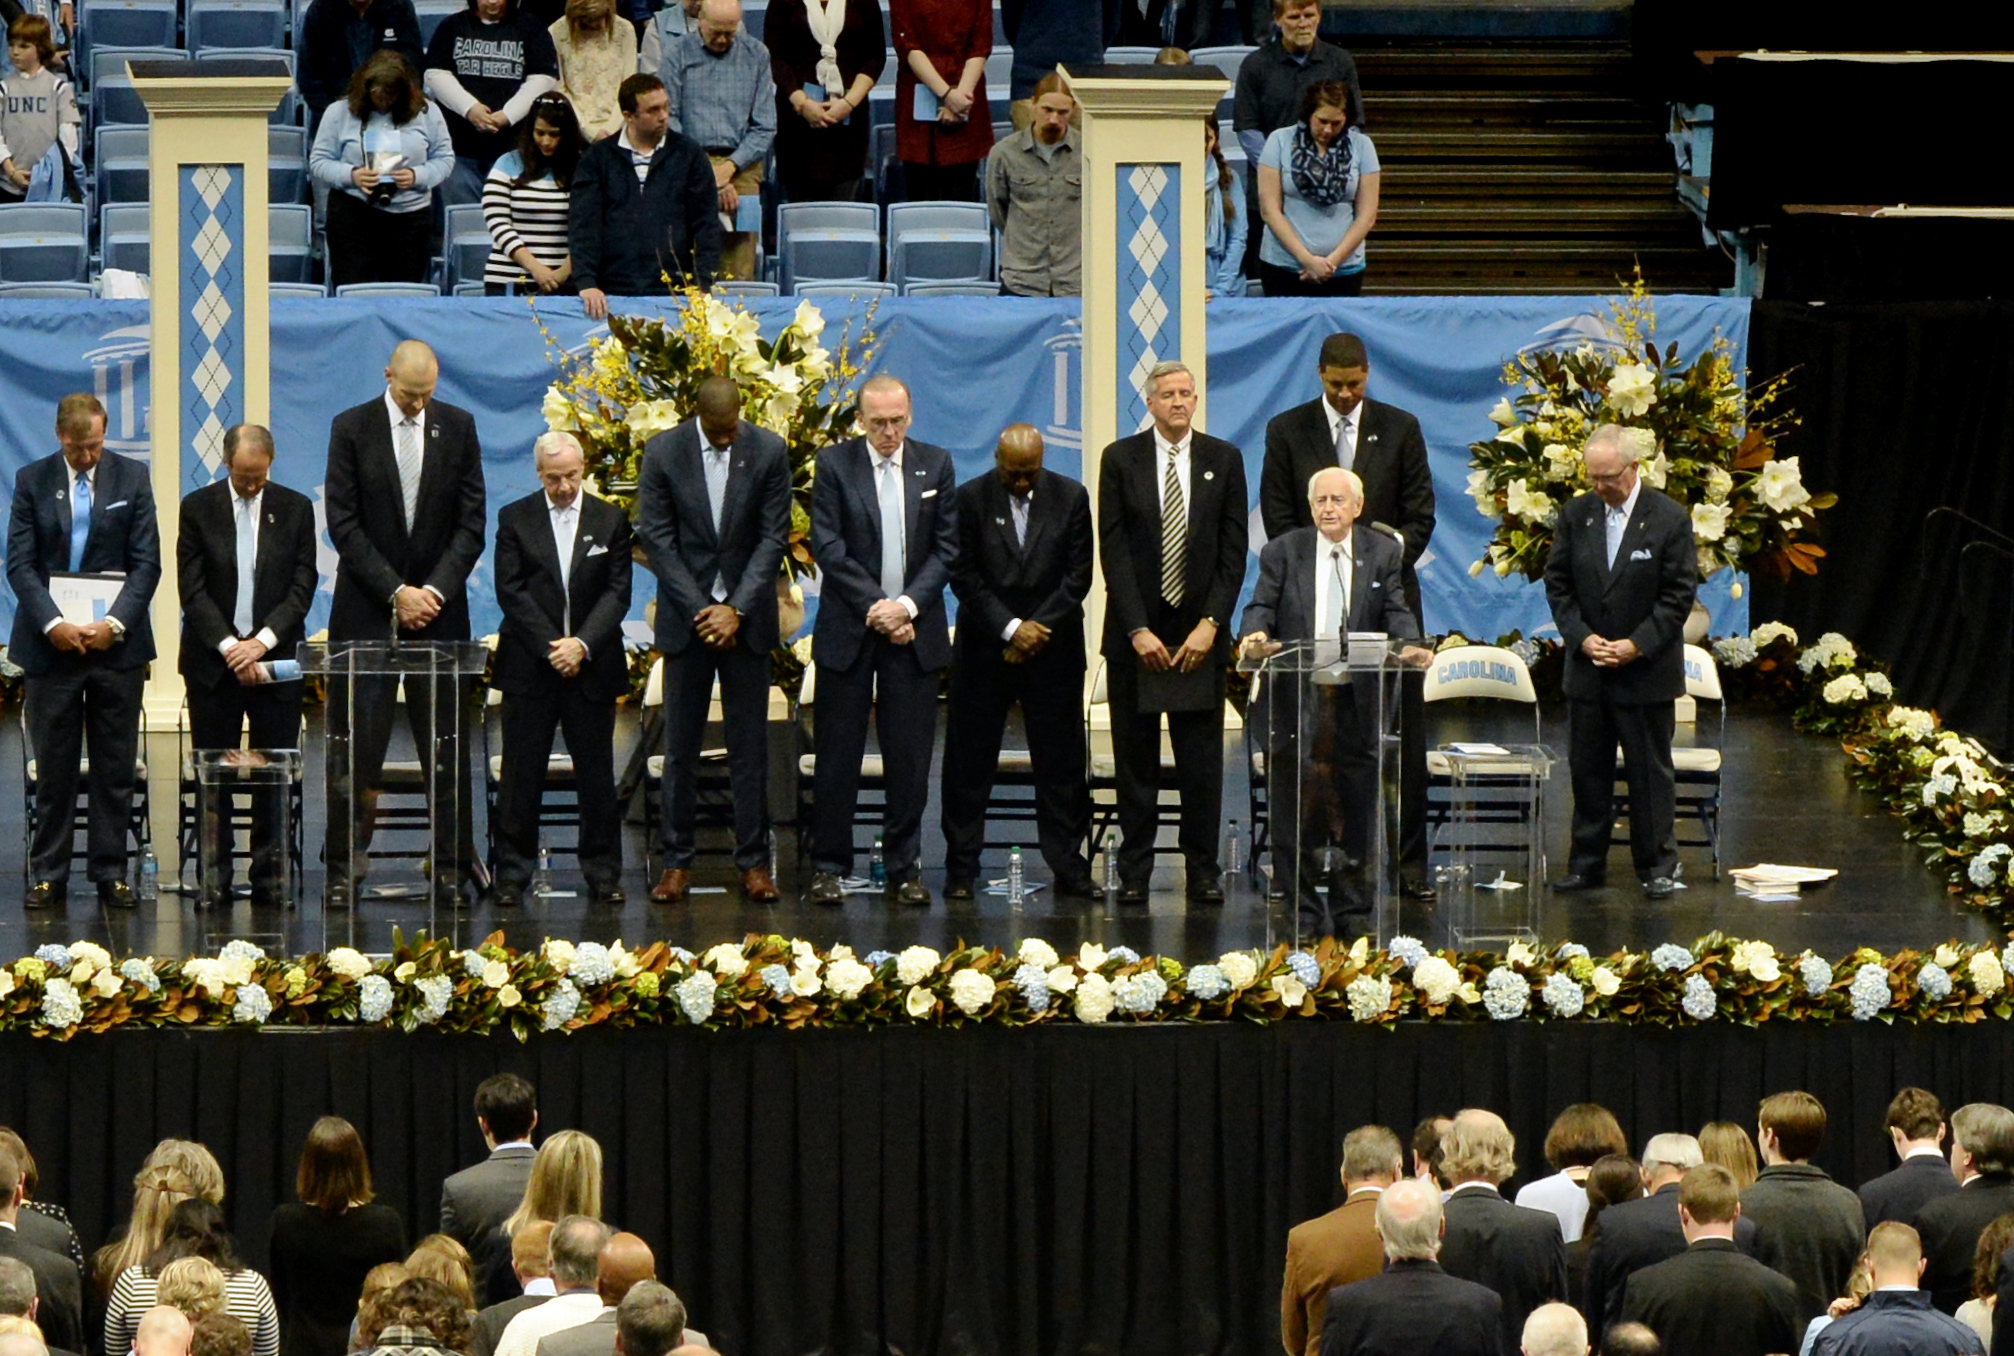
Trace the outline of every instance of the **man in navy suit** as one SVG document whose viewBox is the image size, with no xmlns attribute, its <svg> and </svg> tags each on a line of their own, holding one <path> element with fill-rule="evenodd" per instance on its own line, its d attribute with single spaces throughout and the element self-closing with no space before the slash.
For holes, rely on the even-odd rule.
<svg viewBox="0 0 2014 1356">
<path fill-rule="evenodd" d="M 663 848 L 666 866 L 650 897 L 661 904 L 685 901 L 694 854 L 696 772 L 713 684 L 719 682 L 736 837 L 735 862 L 748 901 L 772 904 L 779 895 L 769 870 L 767 705 L 771 652 L 780 639 L 775 584 L 787 544 L 793 500 L 788 449 L 782 438 L 741 418 L 741 391 L 731 378 L 713 375 L 699 386 L 696 418 L 652 438 L 646 447 L 638 495 L 638 533 L 657 579 L 656 646 L 662 655 L 665 728 Z"/>
<path fill-rule="evenodd" d="M 1662 899 L 1673 894 L 1678 865 L 1675 835 L 1675 783 L 1671 749 L 1675 700 L 1684 694 L 1683 625 L 1694 599 L 1698 568 L 1691 520 L 1685 509 L 1641 480 L 1635 448 L 1620 427 L 1606 424 L 1590 434 L 1582 455 L 1592 489 L 1561 507 L 1545 578 L 1551 610 L 1568 655 L 1563 689 L 1570 705 L 1569 763 L 1575 796 L 1568 873 L 1552 884 L 1557 891 L 1582 891 L 1604 885 L 1613 827 L 1617 745 L 1622 747 L 1630 799 L 1630 835 L 1633 864 L 1647 898 Z"/>
<path fill-rule="evenodd" d="M 1933 1093 L 1918 1087 L 1904 1087 L 1890 1100 L 1885 1119 L 1888 1136 L 1900 1162 L 1898 1167 L 1861 1185 L 1858 1190 L 1866 1229 L 1888 1220 L 1911 1223 L 1921 1208 L 1938 1197 L 1957 1191 L 1959 1186 L 1942 1154 L 1946 1126 L 1940 1101 Z"/>
<path fill-rule="evenodd" d="M 883 841 L 890 900 L 927 907 L 931 895 L 920 879 L 920 826 L 927 795 L 936 719 L 938 674 L 952 657 L 943 597 L 957 548 L 955 477 L 947 451 L 906 438 L 911 419 L 911 394 L 899 379 L 881 374 L 862 385 L 858 420 L 865 434 L 819 452 L 811 503 L 811 548 L 821 574 L 820 606 L 813 632 L 817 677 L 811 902 L 831 906 L 844 902 L 842 879 L 853 861 L 853 822 L 870 706 L 874 713 L 886 784 Z"/>
<path fill-rule="evenodd" d="M 466 583 L 483 550 L 486 513 L 480 446 L 472 414 L 433 398 L 439 369 L 433 350 L 418 340 L 398 344 L 385 371 L 387 389 L 376 398 L 342 412 L 332 421 L 325 490 L 328 532 L 339 558 L 328 631 L 331 645 L 354 641 L 466 641 L 471 637 Z M 359 680 L 354 733 L 343 727 L 350 704 L 343 679 L 330 683 L 330 739 L 352 738 L 352 757 L 329 759 L 329 827 L 324 852 L 331 900 L 352 902 L 361 872 L 352 865 L 370 841 L 376 793 L 391 732 L 396 679 Z M 441 738 L 428 784 L 431 804 L 454 807 L 456 866 L 435 863 L 435 893 L 443 902 L 472 890 L 480 873 L 471 842 L 468 770 L 458 734 Z M 455 704 L 464 698 L 463 683 L 407 679 L 405 712 L 418 750 L 435 749 L 434 729 L 440 724 L 455 729 Z"/>
<path fill-rule="evenodd" d="M 501 509 L 495 551 L 496 592 L 503 616 L 493 668 L 492 684 L 502 693 L 502 760 L 494 901 L 505 906 L 520 904 L 537 857 L 541 807 L 555 727 L 563 730 L 574 769 L 578 812 L 577 860 L 595 903 L 621 905 L 621 823 L 615 793 L 613 751 L 615 703 L 630 687 L 621 630 L 631 600 L 631 527 L 623 509 L 582 490 L 583 455 L 578 439 L 566 432 L 547 432 L 534 443 L 533 458 L 542 489 Z"/>
<path fill-rule="evenodd" d="M 1277 862 L 1300 863 L 1295 896 L 1303 921 L 1320 933 L 1331 929 L 1337 900 L 1354 925 L 1363 925 L 1368 904 L 1358 873 L 1368 857 L 1377 790 L 1377 730 L 1383 714 L 1375 695 L 1345 684 L 1288 681 L 1267 689 L 1271 731 L 1269 768 L 1298 770 L 1298 792 L 1274 796 Z M 1276 651 L 1286 641 L 1332 642 L 1338 659 L 1350 631 L 1381 632 L 1394 639 L 1413 639 L 1420 628 L 1404 597 L 1399 543 L 1357 520 L 1362 508 L 1362 484 L 1355 472 L 1332 466 L 1313 473 L 1306 489 L 1314 523 L 1271 539 L 1261 553 L 1259 582 L 1241 618 L 1241 647 L 1248 655 Z M 1331 881 L 1327 905 L 1315 890 L 1323 875 L 1317 853 L 1339 841 L 1347 862 L 1345 875 Z"/>
<path fill-rule="evenodd" d="M 1042 435 L 1031 425 L 1015 424 L 999 435 L 995 470 L 966 482 L 958 491 L 959 546 L 951 583 L 961 607 L 941 790 L 947 900 L 973 898 L 983 841 L 987 806 L 998 767 L 1006 717 L 1017 701 L 1022 709 L 1034 782 L 1037 836 L 1058 897 L 1089 898 L 1093 890 L 1085 849 L 1090 827 L 1088 752 L 1082 709 L 1085 645 L 1082 605 L 1092 579 L 1093 543 L 1089 494 L 1080 483 L 1044 470 Z"/>
<path fill-rule="evenodd" d="M 1437 1262 L 1443 1235 L 1442 1206 L 1437 1186 L 1429 1180 L 1410 1179 L 1388 1186 L 1379 1197 L 1374 1219 L 1388 1263 L 1383 1273 L 1333 1289 L 1329 1294 L 1321 1342 L 1322 1356 L 1499 1356 L 1501 1299 L 1485 1286 L 1449 1275 Z"/>
<path fill-rule="evenodd" d="M 1217 834 L 1222 806 L 1224 672 L 1230 656 L 1226 629 L 1242 586 L 1248 547 L 1246 482 L 1242 457 L 1236 446 L 1192 429 L 1197 402 L 1194 377 L 1179 361 L 1157 364 L 1143 387 L 1153 427 L 1110 444 L 1102 453 L 1098 498 L 1098 527 L 1107 594 L 1102 651 L 1105 659 L 1120 831 L 1120 903 L 1146 903 L 1157 835 L 1161 716 L 1167 716 L 1181 810 L 1179 837 L 1191 902 L 1222 903 Z"/>
<path fill-rule="evenodd" d="M 304 683 L 298 677 L 273 682 L 272 661 L 291 662 L 304 637 L 304 622 L 318 582 L 314 510 L 306 496 L 269 480 L 275 450 L 270 432 L 258 425 L 237 425 L 226 432 L 223 447 L 227 476 L 183 498 L 177 537 L 178 583 L 184 616 L 179 665 L 187 686 L 191 742 L 196 749 L 237 749 L 247 724 L 252 750 L 299 748 Z M 287 879 L 285 848 L 272 832 L 277 816 L 268 789 L 260 789 L 251 824 L 253 904 L 270 905 L 284 902 Z M 220 814 L 218 838 L 206 842 L 205 905 L 228 901 L 231 873 L 229 814 Z"/>
<path fill-rule="evenodd" d="M 57 406 L 56 433 L 62 450 L 24 466 L 16 476 L 8 536 L 7 574 L 17 602 L 8 654 L 25 672 L 25 720 L 36 763 L 36 830 L 30 847 L 27 909 L 43 909 L 66 900 L 82 738 L 90 742 L 88 870 L 102 904 L 131 908 L 135 900 L 126 881 L 127 837 L 135 775 L 140 707 L 147 663 L 156 655 L 147 611 L 161 572 L 159 535 L 147 466 L 105 450 L 106 411 L 94 395 L 66 395 Z M 123 573 L 123 582 L 105 615 L 88 623 L 66 619 L 50 593 L 51 575 L 67 573 Z"/>
</svg>

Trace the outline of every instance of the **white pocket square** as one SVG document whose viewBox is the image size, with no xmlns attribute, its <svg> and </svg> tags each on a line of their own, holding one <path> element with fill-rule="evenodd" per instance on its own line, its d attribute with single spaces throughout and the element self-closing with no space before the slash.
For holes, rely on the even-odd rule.
<svg viewBox="0 0 2014 1356">
<path fill-rule="evenodd" d="M 933 489 L 923 492 L 920 498 L 927 499 L 936 496 L 939 492 Z"/>
<path fill-rule="evenodd" d="M 1647 549 L 1637 549 L 1631 553 L 1629 559 L 1632 561 L 1653 559 L 1652 552 Z"/>
<path fill-rule="evenodd" d="M 606 554 L 609 548 L 604 545 L 594 545 L 589 548 L 585 554 L 589 557 Z"/>
<path fill-rule="evenodd" d="M 1381 581 L 1374 581 L 1371 582 L 1371 588 L 1376 589 L 1381 588 Z"/>
<path fill-rule="evenodd" d="M 105 511 L 108 512 L 127 506 L 129 500 L 121 500 L 105 506 Z"/>
</svg>

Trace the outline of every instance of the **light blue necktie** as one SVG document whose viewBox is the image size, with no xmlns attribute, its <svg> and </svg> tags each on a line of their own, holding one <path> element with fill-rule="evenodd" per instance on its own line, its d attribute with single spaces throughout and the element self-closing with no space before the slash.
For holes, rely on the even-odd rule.
<svg viewBox="0 0 2014 1356">
<path fill-rule="evenodd" d="M 1342 637 L 1345 613 L 1348 601 L 1343 552 L 1339 545 L 1331 548 L 1330 554 L 1332 574 L 1326 602 L 1325 636 Z"/>
<path fill-rule="evenodd" d="M 82 570 L 90 527 L 92 508 L 92 491 L 88 473 L 79 472 L 76 477 L 75 489 L 72 500 L 72 521 L 69 564 L 72 571 Z"/>
<path fill-rule="evenodd" d="M 886 597 L 894 600 L 902 595 L 905 582 L 902 487 L 899 467 L 890 458 L 877 455 L 878 496 L 882 542 L 881 555 L 880 582 Z"/>
<path fill-rule="evenodd" d="M 237 586 L 234 625 L 239 638 L 250 636 L 254 629 L 253 596 L 254 592 L 255 538 L 254 501 L 235 495 L 237 507 L 236 544 Z"/>
<path fill-rule="evenodd" d="M 705 481 L 717 540 L 721 528 L 725 494 L 730 466 L 731 448 L 715 448 L 709 445 L 703 458 Z M 717 572 L 710 594 L 715 601 L 724 601 L 728 595 L 723 576 Z"/>
<path fill-rule="evenodd" d="M 1338 421 L 1335 449 L 1337 465 L 1346 470 L 1354 470 L 1355 444 L 1351 434 L 1353 416 L 1341 416 Z"/>
<path fill-rule="evenodd" d="M 1612 569 L 1623 538 L 1627 520 L 1621 508 L 1608 508 L 1606 516 L 1605 530 L 1607 565 Z"/>
<path fill-rule="evenodd" d="M 1010 507 L 1018 546 L 1025 547 L 1031 500 L 1026 496 L 1010 496 Z"/>
</svg>

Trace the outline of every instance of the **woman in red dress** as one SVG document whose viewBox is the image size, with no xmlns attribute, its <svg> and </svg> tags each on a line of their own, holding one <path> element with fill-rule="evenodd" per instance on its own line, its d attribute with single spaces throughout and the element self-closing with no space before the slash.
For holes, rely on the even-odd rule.
<svg viewBox="0 0 2014 1356">
<path fill-rule="evenodd" d="M 993 130 L 983 68 L 992 46 L 992 9 L 988 0 L 889 0 L 894 48 L 900 65 L 896 90 L 897 154 L 903 165 L 908 201 L 977 200 L 977 168 L 993 145 Z M 926 106 L 935 105 L 934 117 L 917 118 L 917 87 L 924 88 Z"/>
</svg>

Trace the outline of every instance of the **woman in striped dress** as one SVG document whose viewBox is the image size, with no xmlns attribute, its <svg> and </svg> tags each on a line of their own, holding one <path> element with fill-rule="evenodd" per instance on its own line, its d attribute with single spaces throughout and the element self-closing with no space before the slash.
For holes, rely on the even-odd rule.
<svg viewBox="0 0 2014 1356">
<path fill-rule="evenodd" d="M 129 1352 L 142 1315 L 159 1301 L 159 1276 L 162 1268 L 181 1257 L 204 1257 L 225 1275 L 225 1311 L 245 1324 L 251 1333 L 253 1356 L 278 1356 L 279 1326 L 275 1303 L 266 1279 L 240 1262 L 220 1207 L 196 1197 L 177 1204 L 171 1212 L 160 1245 L 143 1265 L 125 1267 L 115 1280 L 106 1308 L 103 1351 Z"/>
<path fill-rule="evenodd" d="M 570 181 L 585 145 L 573 107 L 564 95 L 548 94 L 537 99 L 520 133 L 519 148 L 500 157 L 485 180 L 482 208 L 493 243 L 484 271 L 485 293 L 494 296 L 529 293 L 574 294 L 568 242 L 568 201 Z"/>
</svg>

